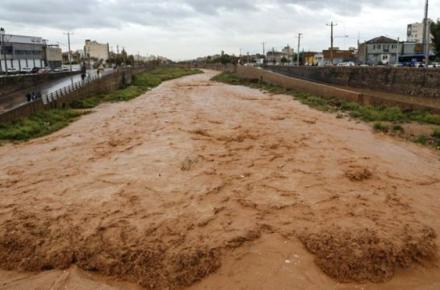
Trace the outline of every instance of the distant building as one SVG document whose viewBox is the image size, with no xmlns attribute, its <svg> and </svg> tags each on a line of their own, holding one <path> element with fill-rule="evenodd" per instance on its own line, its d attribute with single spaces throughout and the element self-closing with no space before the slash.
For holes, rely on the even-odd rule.
<svg viewBox="0 0 440 290">
<path fill-rule="evenodd" d="M 281 52 L 285 55 L 291 58 L 294 56 L 294 49 L 292 48 L 288 45 L 287 46 L 283 48 Z"/>
<path fill-rule="evenodd" d="M 355 55 L 354 50 L 341 50 L 338 48 L 329 49 L 328 50 L 324 50 L 323 53 L 324 63 L 325 65 L 329 65 L 333 64 L 336 65 L 340 63 L 352 61 L 354 62 L 356 59 Z"/>
<path fill-rule="evenodd" d="M 317 64 L 315 56 L 319 53 L 315 52 L 305 52 L 303 53 L 304 65 L 309 66 L 313 66 L 317 65 Z"/>
<path fill-rule="evenodd" d="M 44 50 L 45 54 L 45 59 L 47 66 L 53 69 L 58 68 L 62 66 L 63 59 L 62 50 L 58 45 L 47 45 Z"/>
<path fill-rule="evenodd" d="M 0 72 L 5 72 L 6 68 L 20 71 L 24 68 L 45 67 L 44 49 L 46 45 L 45 40 L 40 37 L 26 36 L 7 34 L 0 34 L 0 40 L 5 40 L 1 47 L 0 54 Z"/>
<path fill-rule="evenodd" d="M 411 55 L 416 53 L 416 46 L 417 46 L 415 42 L 403 42 L 383 36 L 381 36 L 365 42 L 366 43 L 359 44 L 358 53 L 358 62 L 361 64 L 377 65 L 382 64 L 393 64 L 397 63 L 397 57 L 405 55 Z"/>
<path fill-rule="evenodd" d="M 272 51 L 268 51 L 266 55 L 266 63 L 271 64 L 281 64 L 292 63 L 293 61 L 294 54 L 294 50 L 287 45 L 287 46 L 282 49 L 282 51 L 277 51 L 273 48 Z"/>
<path fill-rule="evenodd" d="M 424 24 L 423 22 L 421 22 L 416 23 L 408 24 L 407 29 L 407 42 L 423 43 L 423 36 Z M 430 37 L 430 41 L 432 41 L 432 33 L 431 35 L 430 30 L 431 24 L 434 22 L 430 19 L 428 19 L 428 28 Z"/>
<path fill-rule="evenodd" d="M 106 62 L 109 58 L 109 45 L 107 44 L 101 44 L 95 41 L 87 40 L 85 42 L 84 50 L 85 56 L 87 59 L 91 59 L 95 61 L 101 61 Z"/>
<path fill-rule="evenodd" d="M 322 53 L 318 53 L 314 55 L 314 64 L 317 66 L 323 66 L 325 65 L 324 54 Z"/>
</svg>

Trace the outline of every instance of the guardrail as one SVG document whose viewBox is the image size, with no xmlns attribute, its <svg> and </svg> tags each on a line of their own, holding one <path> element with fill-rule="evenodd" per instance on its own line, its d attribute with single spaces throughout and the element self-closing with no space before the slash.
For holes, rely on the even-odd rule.
<svg viewBox="0 0 440 290">
<path fill-rule="evenodd" d="M 82 88 L 92 82 L 102 78 L 103 77 L 99 75 L 95 75 L 86 78 L 83 80 L 75 82 L 67 86 L 61 88 L 55 91 L 48 94 L 42 95 L 42 100 L 45 105 L 53 102 L 57 100 L 62 97 L 72 93 Z M 106 74 L 109 75 L 111 74 Z"/>
</svg>

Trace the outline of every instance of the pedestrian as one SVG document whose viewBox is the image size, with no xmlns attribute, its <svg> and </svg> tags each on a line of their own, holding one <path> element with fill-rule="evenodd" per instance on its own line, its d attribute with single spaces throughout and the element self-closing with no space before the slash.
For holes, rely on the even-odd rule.
<svg viewBox="0 0 440 290">
<path fill-rule="evenodd" d="M 32 101 L 32 97 L 30 93 L 27 93 L 26 96 L 27 102 L 31 102 Z"/>
<path fill-rule="evenodd" d="M 87 73 L 87 71 L 85 63 L 83 63 L 81 67 L 81 77 L 82 81 L 84 81 L 86 77 Z"/>
</svg>

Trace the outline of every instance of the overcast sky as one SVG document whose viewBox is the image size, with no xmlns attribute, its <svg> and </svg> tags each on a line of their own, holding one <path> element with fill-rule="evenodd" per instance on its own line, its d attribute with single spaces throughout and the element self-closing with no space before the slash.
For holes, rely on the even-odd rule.
<svg viewBox="0 0 440 290">
<path fill-rule="evenodd" d="M 330 29 L 325 25 L 332 20 L 339 24 L 335 28 L 335 45 L 344 48 L 356 45 L 358 37 L 363 41 L 381 35 L 397 38 L 406 39 L 406 27 L 408 23 L 422 21 L 425 0 L 407 0 L 403 1 L 389 0 L 266 0 L 65 0 L 0 0 L 0 25 L 6 29 L 7 33 L 40 36 L 52 43 L 60 43 L 65 50 L 67 40 L 63 32 L 72 30 L 72 49 L 82 48 L 85 38 L 109 43 L 115 51 L 117 46 L 124 47 L 131 53 L 162 55 L 177 60 L 224 52 L 239 54 L 239 50 L 253 53 L 261 51 L 261 42 L 266 41 L 268 49 L 275 48 L 280 49 L 287 44 L 296 47 L 298 33 L 303 33 L 302 46 L 305 50 L 321 50 L 330 46 Z M 430 18 L 435 19 L 440 18 L 440 0 L 430 0 Z"/>
</svg>

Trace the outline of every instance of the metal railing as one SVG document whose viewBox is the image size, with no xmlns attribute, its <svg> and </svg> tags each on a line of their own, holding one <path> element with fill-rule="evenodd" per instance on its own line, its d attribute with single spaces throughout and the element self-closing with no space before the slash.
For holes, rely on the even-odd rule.
<svg viewBox="0 0 440 290">
<path fill-rule="evenodd" d="M 97 80 L 105 77 L 98 74 L 97 74 L 95 75 L 86 77 L 84 80 L 81 80 L 73 83 L 67 86 L 61 88 L 50 93 L 43 95 L 42 96 L 42 100 L 45 105 L 53 102 L 64 96 L 65 96 L 74 92 Z M 112 75 L 114 72 L 111 73 L 106 75 L 105 76 Z"/>
</svg>

